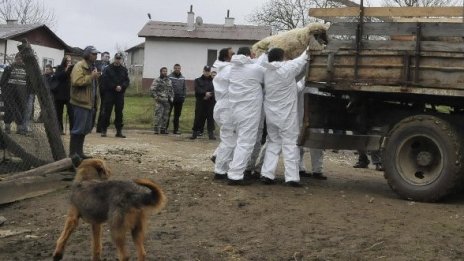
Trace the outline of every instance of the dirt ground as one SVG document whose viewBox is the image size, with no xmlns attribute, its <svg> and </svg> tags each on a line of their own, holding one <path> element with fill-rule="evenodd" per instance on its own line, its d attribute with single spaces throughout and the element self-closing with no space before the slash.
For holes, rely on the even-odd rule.
<svg viewBox="0 0 464 261">
<path fill-rule="evenodd" d="M 106 139 L 91 133 L 86 140 L 86 151 L 93 155 L 108 160 L 112 167 L 115 179 L 130 179 L 138 177 L 149 177 L 159 182 L 166 192 L 169 200 L 167 207 L 160 213 L 151 216 L 145 244 L 148 253 L 147 260 L 464 260 L 464 195 L 456 195 L 441 203 L 429 204 L 402 200 L 390 190 L 381 172 L 370 169 L 357 170 L 351 167 L 355 160 L 355 155 L 349 151 L 327 152 L 324 164 L 324 172 L 330 178 L 326 181 L 303 179 L 304 188 L 292 188 L 281 185 L 267 186 L 258 183 L 243 187 L 232 187 L 221 181 L 213 181 L 213 164 L 208 159 L 219 142 L 202 138 L 192 141 L 188 139 L 188 135 L 153 135 L 150 131 L 126 131 L 128 139 L 115 139 L 111 132 Z M 65 220 L 69 189 L 63 189 L 49 194 L 0 207 L 0 215 L 7 219 L 0 231 L 11 230 L 17 234 L 0 238 L 0 260 L 50 260 L 55 244 Z M 88 224 L 82 223 L 71 237 L 66 250 L 64 260 L 90 260 L 90 230 Z M 104 260 L 116 260 L 115 250 L 105 226 L 103 252 Z M 282 179 L 282 164 L 279 162 L 278 177 Z M 128 238 L 130 252 L 135 256 L 133 245 Z M 310 168 L 309 152 L 305 157 L 308 168 Z"/>
</svg>

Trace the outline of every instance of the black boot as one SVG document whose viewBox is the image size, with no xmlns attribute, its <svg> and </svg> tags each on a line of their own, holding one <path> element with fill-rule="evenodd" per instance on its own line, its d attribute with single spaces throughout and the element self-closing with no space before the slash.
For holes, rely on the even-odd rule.
<svg viewBox="0 0 464 261">
<path fill-rule="evenodd" d="M 216 140 L 216 139 L 215 135 L 213 131 L 211 131 L 207 134 L 209 135 L 209 139 L 212 140 Z"/>
<path fill-rule="evenodd" d="M 118 127 L 116 135 L 115 136 L 115 137 L 122 138 L 126 138 L 126 136 L 122 134 L 122 130 L 123 129 L 119 128 Z"/>
<path fill-rule="evenodd" d="M 197 138 L 198 134 L 198 132 L 197 131 L 193 131 L 192 136 L 189 138 L 192 139 L 192 140 Z"/>
<path fill-rule="evenodd" d="M 79 154 L 78 151 L 78 142 L 79 138 L 77 137 L 80 135 L 71 134 L 70 138 L 69 149 L 69 157 L 73 157 L 74 155 Z"/>
<path fill-rule="evenodd" d="M 83 147 L 85 139 L 85 135 L 75 135 L 78 137 L 77 148 L 77 154 L 83 159 L 93 158 L 90 156 L 85 155 L 83 151 Z"/>
</svg>

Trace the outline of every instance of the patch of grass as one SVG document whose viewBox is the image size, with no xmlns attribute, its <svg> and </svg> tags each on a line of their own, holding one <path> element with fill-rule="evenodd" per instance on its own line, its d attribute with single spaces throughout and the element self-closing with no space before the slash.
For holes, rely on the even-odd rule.
<svg viewBox="0 0 464 261">
<path fill-rule="evenodd" d="M 124 115 L 124 128 L 133 129 L 152 129 L 153 127 L 154 110 L 155 104 L 153 98 L 146 96 L 125 96 Z M 193 124 L 195 105 L 195 96 L 188 96 L 185 101 L 183 106 L 182 113 L 180 119 L 180 128 L 181 132 L 186 133 L 192 132 L 191 131 Z M 172 114 L 171 117 L 169 127 L 169 131 L 172 131 Z M 114 120 L 114 109 L 110 123 L 112 124 Z M 114 126 L 110 125 L 110 129 Z"/>
</svg>

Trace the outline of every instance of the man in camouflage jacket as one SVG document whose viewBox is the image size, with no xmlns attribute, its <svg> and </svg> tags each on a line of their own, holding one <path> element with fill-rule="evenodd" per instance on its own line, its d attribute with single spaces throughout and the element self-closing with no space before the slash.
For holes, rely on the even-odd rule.
<svg viewBox="0 0 464 261">
<path fill-rule="evenodd" d="M 167 75 L 167 68 L 163 66 L 160 70 L 160 77 L 154 80 L 150 89 L 151 95 L 154 99 L 156 103 L 155 105 L 154 120 L 154 134 L 168 134 L 166 128 L 166 124 L 169 117 L 170 105 L 173 101 L 174 94 L 171 81 Z"/>
</svg>

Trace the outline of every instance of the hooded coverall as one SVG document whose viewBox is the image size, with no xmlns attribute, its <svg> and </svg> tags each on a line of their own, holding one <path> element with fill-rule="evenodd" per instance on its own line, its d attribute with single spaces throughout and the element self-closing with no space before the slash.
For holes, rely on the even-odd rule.
<svg viewBox="0 0 464 261">
<path fill-rule="evenodd" d="M 263 99 L 262 83 L 264 82 L 264 73 L 265 69 L 257 62 L 246 56 L 242 55 L 233 55 L 231 61 L 232 66 L 230 70 L 229 85 L 229 100 L 232 111 L 231 117 L 234 130 L 237 135 L 237 140 L 232 159 L 229 165 L 228 178 L 232 180 L 242 180 L 245 169 L 256 141 L 258 128 L 261 118 L 261 111 Z"/>
<path fill-rule="evenodd" d="M 299 181 L 299 163 L 300 157 L 297 145 L 297 140 L 299 132 L 299 124 L 297 107 L 297 99 L 298 87 L 295 78 L 301 71 L 305 65 L 307 60 L 307 54 L 305 52 L 297 58 L 293 60 L 281 62 L 264 62 L 263 65 L 266 69 L 264 80 L 265 84 L 264 111 L 265 111 L 268 135 L 267 146 L 263 166 L 261 171 L 261 175 L 270 179 L 274 179 L 277 165 L 280 153 L 282 152 L 284 160 L 285 172 L 285 181 Z"/>
<path fill-rule="evenodd" d="M 216 60 L 213 66 L 217 69 L 217 74 L 213 80 L 216 102 L 213 113 L 214 120 L 220 126 L 220 143 L 217 148 L 215 153 L 216 157 L 214 173 L 226 175 L 229 168 L 229 164 L 232 158 L 233 153 L 236 141 L 236 135 L 234 131 L 231 115 L 231 109 L 229 101 L 229 76 L 232 63 Z"/>
</svg>

